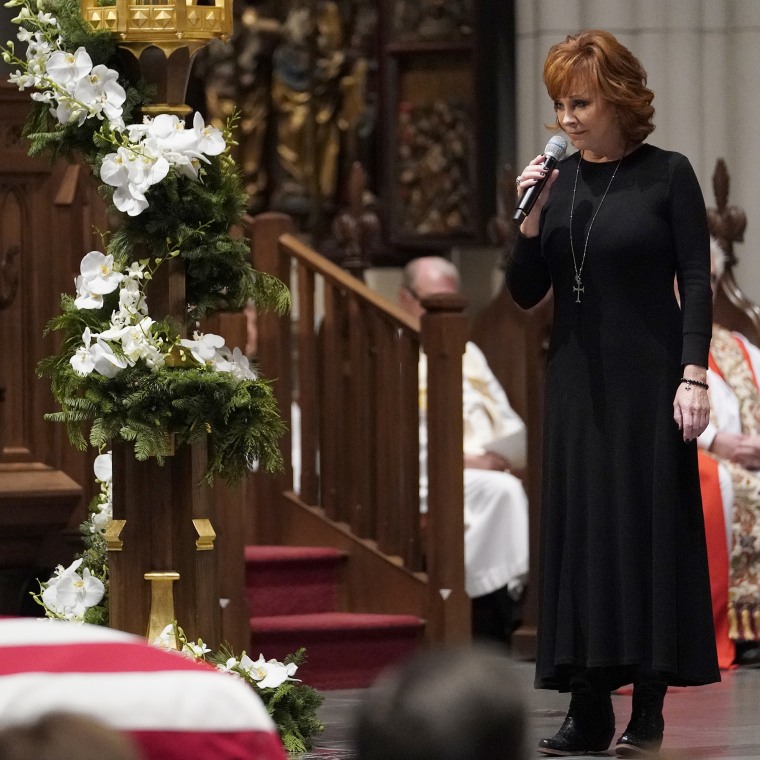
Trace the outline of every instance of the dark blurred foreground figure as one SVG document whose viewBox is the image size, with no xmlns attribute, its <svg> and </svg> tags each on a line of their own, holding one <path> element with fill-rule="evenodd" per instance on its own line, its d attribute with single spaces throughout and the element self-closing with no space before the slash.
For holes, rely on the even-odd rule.
<svg viewBox="0 0 760 760">
<path fill-rule="evenodd" d="M 359 712 L 355 727 L 355 744 L 358 760 L 516 760 L 524 760 L 526 716 L 519 688 L 511 682 L 514 676 L 509 659 L 498 650 L 487 645 L 475 645 L 471 647 L 430 650 L 414 656 L 403 664 L 381 675 L 371 689 Z"/>
<path fill-rule="evenodd" d="M 13 726 L 0 730 L 0 760 L 141 760 L 142 756 L 126 735 L 91 718 L 73 713 L 51 712 L 31 723 Z"/>
<path fill-rule="evenodd" d="M 575 755 L 607 751 L 617 730 L 610 691 L 633 682 L 632 715 L 614 750 L 621 756 L 658 752 L 664 735 L 663 702 L 668 686 L 692 686 L 719 681 L 695 440 L 710 420 L 707 374 L 712 315 L 708 228 L 703 196 L 689 160 L 682 155 L 644 142 L 653 129 L 653 94 L 640 61 L 609 32 L 589 29 L 552 46 L 544 63 L 544 80 L 556 114 L 556 128 L 564 131 L 576 152 L 559 162 L 524 222 L 507 270 L 507 284 L 514 299 L 523 309 L 536 305 L 553 289 L 554 316 L 546 366 L 540 603 L 535 687 L 572 693 L 568 714 L 557 735 L 540 740 L 539 751 L 549 755 Z M 522 171 L 517 183 L 522 194 L 544 177 L 543 158 L 537 155 Z M 672 285 L 676 276 L 681 297 L 680 309 Z"/>
</svg>

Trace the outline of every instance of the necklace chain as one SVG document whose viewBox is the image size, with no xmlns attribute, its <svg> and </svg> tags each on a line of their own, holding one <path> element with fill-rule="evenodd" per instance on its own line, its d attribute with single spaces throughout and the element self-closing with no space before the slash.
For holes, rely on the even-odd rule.
<svg viewBox="0 0 760 760">
<path fill-rule="evenodd" d="M 607 195 L 625 154 L 618 161 L 613 172 L 606 189 L 591 219 L 585 238 L 583 250 L 580 265 L 578 265 L 573 239 L 572 228 L 577 186 L 582 156 L 580 156 L 577 165 L 570 212 L 570 223 L 569 227 L 570 243 L 575 275 L 575 284 L 572 291 L 576 294 L 576 303 L 580 303 L 580 299 L 581 293 L 585 291 L 581 278 L 587 252 L 590 233 L 597 215 Z"/>
</svg>

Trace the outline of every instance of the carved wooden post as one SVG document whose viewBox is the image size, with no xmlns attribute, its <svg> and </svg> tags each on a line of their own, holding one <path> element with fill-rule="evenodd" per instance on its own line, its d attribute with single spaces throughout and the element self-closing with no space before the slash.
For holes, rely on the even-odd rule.
<svg viewBox="0 0 760 760">
<path fill-rule="evenodd" d="M 200 482 L 207 465 L 206 445 L 204 441 L 192 446 L 182 446 L 161 465 L 153 458 L 144 462 L 136 461 L 132 445 L 120 443 L 113 445 L 113 525 L 106 535 L 109 554 L 109 614 L 112 627 L 146 636 L 152 620 L 155 628 L 156 611 L 151 610 L 152 586 L 145 574 L 158 573 L 177 573 L 178 577 L 173 585 L 174 609 L 177 621 L 191 639 L 201 637 L 210 647 L 217 647 L 221 641 L 220 593 L 215 546 L 217 523 L 209 488 Z"/>
<path fill-rule="evenodd" d="M 254 505 L 255 513 L 248 527 L 247 540 L 251 543 L 276 542 L 280 539 L 276 508 L 280 493 L 292 484 L 291 443 L 291 396 L 292 392 L 291 361 L 292 340 L 289 315 L 282 316 L 267 312 L 258 315 L 258 366 L 265 377 L 276 378 L 275 393 L 281 418 L 286 422 L 288 430 L 281 440 L 284 465 L 283 471 L 277 474 L 257 473 L 253 476 L 254 484 Z M 293 231 L 294 227 L 291 217 L 280 213 L 264 213 L 246 220 L 247 231 L 251 241 L 253 269 L 275 275 L 289 286 L 290 282 L 289 259 L 280 255 L 278 241 L 283 234 Z"/>
<path fill-rule="evenodd" d="M 720 282 L 714 305 L 714 321 L 720 324 L 730 324 L 756 343 L 760 341 L 760 307 L 746 296 L 736 281 L 734 270 L 738 260 L 733 247 L 736 242 L 743 242 L 747 219 L 746 214 L 742 208 L 729 204 L 730 177 L 724 159 L 718 159 L 713 176 L 713 186 L 717 207 L 707 209 L 710 234 L 718 240 L 726 255 L 725 270 Z"/>
<path fill-rule="evenodd" d="M 220 588 L 214 540 L 219 529 L 209 488 L 201 482 L 207 467 L 207 448 L 204 440 L 192 446 L 180 446 L 160 466 L 154 458 L 141 462 L 136 460 L 133 446 L 120 442 L 113 445 L 113 529 L 106 535 L 109 554 L 109 623 L 113 627 L 142 635 L 155 632 L 161 612 L 152 608 L 156 574 L 177 574 L 176 581 L 165 589 L 162 598 L 173 594 L 173 608 L 178 623 L 192 640 L 200 637 L 214 649 L 221 643 Z M 161 263 L 147 290 L 146 297 L 153 313 L 162 316 L 170 313 L 180 324 L 184 319 L 186 306 L 184 264 L 177 258 Z M 167 604 L 162 604 L 162 610 L 173 609 Z M 162 621 L 166 626 L 174 621 L 167 619 Z"/>
<path fill-rule="evenodd" d="M 379 218 L 375 212 L 365 207 L 366 175 L 360 163 L 355 162 L 352 166 L 348 182 L 348 208 L 337 215 L 333 223 L 333 230 L 339 250 L 343 253 L 339 265 L 361 280 L 364 281 L 364 273 L 371 265 L 371 249 L 378 236 L 380 228 Z"/>
<path fill-rule="evenodd" d="M 422 300 L 427 313 L 422 318 L 422 343 L 428 365 L 427 392 L 428 460 L 428 510 L 427 526 L 428 608 L 427 621 L 430 640 L 442 643 L 468 642 L 471 636 L 470 601 L 465 591 L 464 546 L 464 509 L 462 362 L 467 332 L 467 320 L 463 313 L 465 299 L 458 295 L 442 294 Z"/>
</svg>

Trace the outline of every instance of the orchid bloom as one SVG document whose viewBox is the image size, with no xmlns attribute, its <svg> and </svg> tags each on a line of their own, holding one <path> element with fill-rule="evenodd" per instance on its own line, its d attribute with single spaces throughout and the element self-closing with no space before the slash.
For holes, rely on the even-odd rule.
<svg viewBox="0 0 760 760">
<path fill-rule="evenodd" d="M 103 65 L 97 65 L 77 83 L 74 92 L 74 97 L 79 101 L 89 104 L 97 116 L 104 114 L 109 121 L 121 121 L 122 107 L 126 99 L 126 92 L 118 83 L 118 73 Z"/>
<path fill-rule="evenodd" d="M 49 79 L 62 88 L 71 92 L 81 79 L 87 75 L 93 68 L 92 60 L 84 47 L 79 47 L 74 53 L 58 50 L 52 53 L 48 60 L 46 68 Z"/>
<path fill-rule="evenodd" d="M 177 633 L 175 629 L 175 625 L 173 623 L 165 626 L 159 635 L 150 643 L 161 648 L 177 650 L 178 648 Z"/>
<path fill-rule="evenodd" d="M 103 305 L 103 298 L 102 294 L 96 293 L 91 290 L 89 281 L 85 279 L 82 275 L 78 275 L 75 281 L 77 293 L 77 297 L 74 302 L 75 306 L 79 309 L 100 309 Z"/>
<path fill-rule="evenodd" d="M 150 205 L 144 195 L 151 185 L 156 184 L 165 178 L 171 167 L 165 157 L 143 145 L 139 154 L 125 147 L 118 148 L 116 152 L 105 155 L 100 171 L 101 179 L 107 184 L 116 188 L 113 197 L 114 205 L 121 211 L 131 216 L 137 216 Z"/>
<path fill-rule="evenodd" d="M 84 330 L 82 337 L 84 346 L 80 346 L 70 360 L 71 365 L 77 374 L 84 375 L 89 375 L 93 370 L 104 376 L 111 378 L 128 365 L 125 357 L 117 356 L 109 345 L 99 337 L 91 334 L 89 327 Z M 96 343 L 92 344 L 92 337 L 96 337 Z"/>
<path fill-rule="evenodd" d="M 83 560 L 79 558 L 66 569 L 59 565 L 54 575 L 48 582 L 47 586 L 42 593 L 42 599 L 45 607 L 59 617 L 78 622 L 82 622 L 87 609 L 98 604 L 102 600 L 105 590 L 103 583 L 92 575 L 87 567 L 80 576 L 77 571 Z"/>
<path fill-rule="evenodd" d="M 198 142 L 198 149 L 202 154 L 213 156 L 221 154 L 226 148 L 224 137 L 221 131 L 211 125 L 206 125 L 201 112 L 196 112 L 193 121 L 193 132 L 196 134 Z"/>
<path fill-rule="evenodd" d="M 291 678 L 297 670 L 297 666 L 293 662 L 287 665 L 274 659 L 266 661 L 261 653 L 259 659 L 254 662 L 244 652 L 240 662 L 240 668 L 246 672 L 260 689 L 269 688 L 276 688 L 287 680 L 298 680 Z"/>
<path fill-rule="evenodd" d="M 222 347 L 217 353 L 217 357 L 214 363 L 216 369 L 220 372 L 229 372 L 235 379 L 240 381 L 247 380 L 255 380 L 256 376 L 250 367 L 250 363 L 248 359 L 237 346 L 231 351 L 226 347 Z"/>
<path fill-rule="evenodd" d="M 205 660 L 205 655 L 211 652 L 211 651 L 201 639 L 198 639 L 196 643 L 188 641 L 183 644 L 182 653 L 187 655 L 196 660 Z"/>
<path fill-rule="evenodd" d="M 217 355 L 217 350 L 225 345 L 224 337 L 211 333 L 205 334 L 195 331 L 192 340 L 188 339 L 181 339 L 180 344 L 189 349 L 192 355 L 199 363 L 204 364 L 214 361 Z"/>
<path fill-rule="evenodd" d="M 95 459 L 93 466 L 95 477 L 102 483 L 110 483 L 112 480 L 112 456 L 111 452 L 98 455 Z"/>
<path fill-rule="evenodd" d="M 112 255 L 106 255 L 98 251 L 91 251 L 83 257 L 80 266 L 81 275 L 88 290 L 92 293 L 104 295 L 113 292 L 119 285 L 125 276 L 114 269 L 114 259 Z"/>
<path fill-rule="evenodd" d="M 90 519 L 91 523 L 90 528 L 90 533 L 97 533 L 101 535 L 105 535 L 105 533 L 112 521 L 112 510 L 103 509 L 99 512 L 92 515 Z"/>
</svg>

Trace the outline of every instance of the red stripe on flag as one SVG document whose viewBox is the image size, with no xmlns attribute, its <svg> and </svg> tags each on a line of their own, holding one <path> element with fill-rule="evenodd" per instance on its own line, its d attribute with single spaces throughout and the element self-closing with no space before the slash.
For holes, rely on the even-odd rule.
<svg viewBox="0 0 760 760">
<path fill-rule="evenodd" d="M 0 646 L 0 675 L 34 672 L 77 673 L 113 673 L 199 670 L 198 668 L 214 670 L 213 666 L 192 660 L 179 653 L 138 643 L 134 644 L 118 642 L 110 643 L 88 643 L 78 644 L 63 643 L 22 646 Z"/>
<path fill-rule="evenodd" d="M 279 738 L 275 734 L 263 732 L 208 732 L 138 731 L 126 732 L 135 739 L 143 753 L 144 760 L 242 760 L 288 760 Z"/>
</svg>

